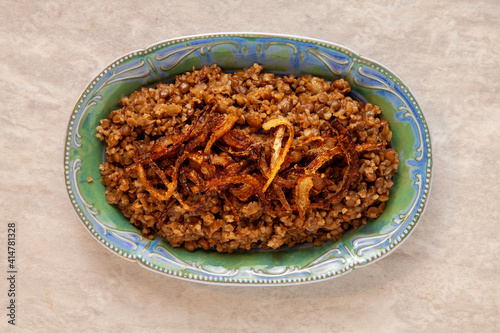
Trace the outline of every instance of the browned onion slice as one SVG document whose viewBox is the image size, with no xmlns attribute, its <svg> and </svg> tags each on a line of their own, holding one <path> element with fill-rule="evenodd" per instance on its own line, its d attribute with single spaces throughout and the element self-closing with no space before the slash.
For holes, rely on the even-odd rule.
<svg viewBox="0 0 500 333">
<path fill-rule="evenodd" d="M 205 147 L 204 152 L 206 154 L 210 153 L 212 147 L 216 140 L 220 138 L 230 130 L 239 119 L 237 116 L 231 115 L 227 115 L 226 119 L 224 121 L 220 127 L 216 128 Z"/>
<path fill-rule="evenodd" d="M 297 208 L 300 216 L 303 220 L 305 217 L 305 213 L 310 204 L 309 192 L 313 186 L 312 176 L 305 176 L 300 178 L 295 188 L 295 197 Z"/>
<path fill-rule="evenodd" d="M 286 126 L 289 130 L 289 136 L 287 141 L 281 150 L 281 142 L 283 138 L 284 134 L 284 130 L 279 130 L 277 131 L 273 146 L 274 148 L 273 156 L 271 159 L 271 163 L 269 177 L 266 183 L 263 188 L 263 192 L 265 192 L 273 180 L 280 169 L 290 148 L 293 141 L 294 135 L 294 129 L 293 124 L 286 118 L 282 117 L 280 118 L 272 119 L 262 125 L 262 128 L 267 131 L 272 128 L 277 127 L 282 125 Z"/>
</svg>

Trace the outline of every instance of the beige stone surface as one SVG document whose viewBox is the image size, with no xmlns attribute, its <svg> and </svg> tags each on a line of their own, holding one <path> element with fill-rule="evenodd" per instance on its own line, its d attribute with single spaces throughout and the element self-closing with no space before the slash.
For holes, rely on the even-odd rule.
<svg viewBox="0 0 500 333">
<path fill-rule="evenodd" d="M 500 332 L 500 229 L 499 225 L 500 201 L 500 1 L 489 1 L 199 1 L 81 1 L 0 1 L 0 310 L 0 332 L 395 332 Z M 229 31 L 270 32 L 305 36 L 339 43 L 380 62 L 395 71 L 411 88 L 425 112 L 433 140 L 434 166 L 433 190 L 425 216 L 411 237 L 389 257 L 337 279 L 306 285 L 269 288 L 201 285 L 152 273 L 111 253 L 93 239 L 78 220 L 66 194 L 63 176 L 63 151 L 65 132 L 70 113 L 83 88 L 106 65 L 123 54 L 164 39 L 194 34 Z M 9 221 L 17 224 L 17 243 L 16 328 L 7 324 L 7 265 L 6 234 Z"/>
</svg>

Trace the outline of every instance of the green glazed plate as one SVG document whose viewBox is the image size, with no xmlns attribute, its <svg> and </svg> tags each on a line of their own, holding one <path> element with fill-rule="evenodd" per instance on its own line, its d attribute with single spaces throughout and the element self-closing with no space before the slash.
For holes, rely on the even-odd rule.
<svg viewBox="0 0 500 333">
<path fill-rule="evenodd" d="M 411 234 L 422 216 L 429 196 L 432 173 L 432 161 L 430 135 L 423 113 L 411 91 L 398 76 L 381 64 L 363 57 L 347 48 L 333 43 L 308 38 L 280 35 L 245 33 L 230 33 L 192 36 L 163 41 L 121 57 L 102 70 L 88 85 L 78 99 L 69 119 L 64 150 L 64 167 L 66 188 L 73 207 L 84 226 L 96 240 L 118 255 L 156 272 L 170 276 L 193 281 L 217 284 L 246 285 L 276 285 L 305 283 L 337 277 L 387 256 Z M 104 161 L 104 145 L 95 135 L 99 120 L 107 117 L 112 110 L 117 109 L 120 98 L 144 86 L 151 86 L 159 82 L 171 80 L 178 74 L 213 63 L 217 64 L 227 71 L 240 70 L 259 62 L 267 72 L 298 75 L 309 74 L 332 80 L 342 77 L 350 83 L 353 98 L 381 106 L 382 117 L 388 121 L 393 132 L 393 147 L 399 154 L 400 165 L 384 213 L 367 225 L 346 234 L 339 240 L 319 246 L 299 246 L 277 250 L 258 250 L 228 254 L 202 250 L 189 252 L 182 248 L 174 248 L 160 238 L 149 240 L 142 237 L 140 231 L 130 224 L 118 209 L 105 201 L 105 189 L 100 180 L 99 165 Z M 88 177 L 94 178 L 94 182 L 87 182 Z"/>
</svg>

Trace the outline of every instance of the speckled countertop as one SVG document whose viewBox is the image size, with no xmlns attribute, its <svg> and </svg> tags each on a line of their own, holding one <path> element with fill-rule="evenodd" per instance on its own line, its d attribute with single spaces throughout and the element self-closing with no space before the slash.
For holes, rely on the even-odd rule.
<svg viewBox="0 0 500 333">
<path fill-rule="evenodd" d="M 500 1 L 359 1 L 186 1 L 110 2 L 20 1 L 4 3 L 0 12 L 0 209 L 1 214 L 0 245 L 0 331 L 5 332 L 283 332 L 500 332 L 500 229 L 498 223 L 500 206 Z M 110 62 L 123 54 L 164 39 L 194 34 L 231 31 L 268 32 L 306 36 L 342 44 L 389 67 L 408 84 L 425 112 L 432 136 L 434 153 L 433 189 L 425 216 L 410 238 L 389 257 L 337 279 L 299 286 L 271 287 L 230 287 L 203 285 L 155 274 L 117 256 L 96 243 L 77 219 L 65 190 L 62 157 L 67 120 L 76 100 L 87 83 Z M 8 324 L 7 223 L 16 223 L 16 328 Z"/>
</svg>

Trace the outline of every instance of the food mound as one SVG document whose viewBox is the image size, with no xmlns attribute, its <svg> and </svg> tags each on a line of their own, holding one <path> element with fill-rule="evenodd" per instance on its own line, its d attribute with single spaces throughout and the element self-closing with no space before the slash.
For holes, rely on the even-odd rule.
<svg viewBox="0 0 500 333">
<path fill-rule="evenodd" d="M 300 77 L 262 73 L 263 66 L 255 64 L 242 72 L 225 73 L 217 66 L 206 67 L 176 77 L 175 84 L 158 84 L 156 88 L 143 88 L 120 100 L 120 108 L 101 121 L 97 136 L 106 142 L 106 161 L 100 166 L 107 202 L 118 206 L 131 223 L 140 228 L 144 237 L 153 238 L 155 234 L 165 238 L 173 247 L 183 246 L 190 251 L 200 248 L 228 252 L 253 248 L 274 249 L 306 242 L 318 245 L 328 240 L 338 239 L 348 228 L 356 228 L 379 216 L 384 210 L 398 165 L 398 154 L 389 146 L 392 136 L 388 122 L 379 118 L 381 111 L 379 107 L 359 102 L 346 95 L 351 89 L 343 78 L 332 82 L 308 75 Z"/>
</svg>

